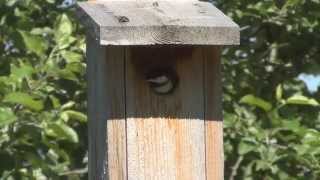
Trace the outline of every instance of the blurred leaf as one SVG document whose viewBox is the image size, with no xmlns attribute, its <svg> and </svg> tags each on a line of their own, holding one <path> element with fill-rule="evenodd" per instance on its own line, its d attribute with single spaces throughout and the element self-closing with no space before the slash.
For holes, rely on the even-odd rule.
<svg viewBox="0 0 320 180">
<path fill-rule="evenodd" d="M 62 55 L 65 60 L 66 58 L 67 63 L 81 62 L 79 61 L 81 61 L 83 56 L 81 54 L 70 51 L 63 51 Z"/>
<path fill-rule="evenodd" d="M 60 35 L 68 36 L 72 34 L 73 27 L 72 29 L 72 23 L 69 18 L 66 14 L 62 14 L 59 19 L 56 31 Z"/>
<path fill-rule="evenodd" d="M 75 106 L 75 102 L 71 101 L 68 102 L 62 105 L 61 109 L 63 110 L 68 109 L 69 109 Z"/>
<path fill-rule="evenodd" d="M 309 98 L 305 96 L 299 95 L 295 95 L 293 96 L 288 98 L 286 101 L 287 104 L 305 105 L 315 106 L 319 106 L 319 104 L 315 99 Z"/>
<path fill-rule="evenodd" d="M 261 160 L 257 160 L 259 161 L 256 161 L 256 170 L 266 170 L 270 168 L 271 167 L 269 163 L 265 161 Z"/>
<path fill-rule="evenodd" d="M 287 0 L 285 6 L 295 6 L 304 1 L 302 0 Z"/>
<path fill-rule="evenodd" d="M 0 127 L 2 127 L 8 125 L 17 120 L 17 118 L 10 108 L 1 108 L 0 106 Z"/>
<path fill-rule="evenodd" d="M 70 71 L 67 69 L 62 69 L 57 72 L 59 77 L 63 79 L 65 79 L 73 81 L 78 81 L 78 77 L 71 71 Z"/>
<path fill-rule="evenodd" d="M 240 102 L 243 103 L 250 105 L 252 105 L 260 108 L 266 111 L 270 111 L 272 109 L 272 105 L 266 101 L 262 99 L 250 94 L 251 95 L 247 95 L 241 98 Z"/>
<path fill-rule="evenodd" d="M 42 28 L 33 28 L 30 32 L 31 34 L 36 35 L 43 35 L 52 34 L 53 32 L 54 31 L 50 28 L 48 27 L 44 27 Z"/>
<path fill-rule="evenodd" d="M 76 73 L 77 74 L 84 75 L 86 71 L 85 66 L 83 63 L 71 63 L 67 64 L 65 69 L 70 72 Z"/>
<path fill-rule="evenodd" d="M 28 65 L 25 64 L 21 65 L 21 67 L 18 67 L 14 65 L 11 66 L 11 76 L 12 76 L 20 80 L 24 77 L 28 77 L 31 76 L 34 71 L 33 67 L 32 67 Z"/>
<path fill-rule="evenodd" d="M 51 130 L 54 134 L 54 136 L 64 139 L 68 140 L 69 141 L 74 143 L 78 143 L 79 141 L 79 139 L 77 133 L 69 126 L 62 121 L 60 122 L 54 123 L 50 123 L 48 126 L 48 131 L 50 131 Z M 51 135 L 53 135 L 52 133 Z"/>
<path fill-rule="evenodd" d="M 70 40 L 73 29 L 72 23 L 71 21 L 66 14 L 61 14 L 63 15 L 59 16 L 55 30 L 55 39 L 59 47 L 59 49 L 62 49 L 66 47 L 72 42 L 74 41 Z"/>
<path fill-rule="evenodd" d="M 81 122 L 87 122 L 87 116 L 84 114 L 80 112 L 69 110 L 65 111 L 62 113 L 68 116 L 67 117 L 70 119 L 74 119 L 77 120 Z"/>
<path fill-rule="evenodd" d="M 295 120 L 282 120 L 281 123 L 284 129 L 285 128 L 291 130 L 295 132 L 297 132 L 301 130 L 302 128 L 301 123 L 300 125 L 299 121 Z"/>
<path fill-rule="evenodd" d="M 279 84 L 276 89 L 276 99 L 279 101 L 281 101 L 283 93 L 282 85 L 280 84 Z"/>
<path fill-rule="evenodd" d="M 40 56 L 44 55 L 44 54 L 48 47 L 48 45 L 45 40 L 41 37 L 36 35 L 33 35 L 28 32 L 23 31 L 19 31 L 23 38 L 24 43 L 28 50 L 35 53 Z"/>
<path fill-rule="evenodd" d="M 57 49 L 61 50 L 67 48 L 73 43 L 77 40 L 77 39 L 71 36 L 63 36 L 59 39 L 58 40 L 58 46 L 59 48 Z"/>
<path fill-rule="evenodd" d="M 255 150 L 256 149 L 256 145 L 250 142 L 241 141 L 238 147 L 238 153 L 241 155 L 243 155 Z"/>
<path fill-rule="evenodd" d="M 303 138 L 303 142 L 305 143 L 312 144 L 318 144 L 320 149 L 320 133 L 316 130 L 312 129 L 308 129 L 305 133 Z"/>
<path fill-rule="evenodd" d="M 56 0 L 46 0 L 48 3 L 53 4 L 55 1 Z"/>
<path fill-rule="evenodd" d="M 7 0 L 6 3 L 7 6 L 12 6 L 19 0 Z"/>
<path fill-rule="evenodd" d="M 57 108 L 61 106 L 60 101 L 59 99 L 52 95 L 49 96 L 49 97 L 51 101 L 54 108 Z"/>
<path fill-rule="evenodd" d="M 36 100 L 30 95 L 25 93 L 17 92 L 13 92 L 15 93 L 10 93 L 5 96 L 3 101 L 6 102 L 21 104 L 22 105 L 33 110 L 39 111 L 43 109 L 44 107 L 43 102 L 40 100 Z"/>
</svg>

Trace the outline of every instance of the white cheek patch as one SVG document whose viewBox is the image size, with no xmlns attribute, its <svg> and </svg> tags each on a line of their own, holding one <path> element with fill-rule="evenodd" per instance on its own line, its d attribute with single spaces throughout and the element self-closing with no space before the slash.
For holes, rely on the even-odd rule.
<svg viewBox="0 0 320 180">
<path fill-rule="evenodd" d="M 168 82 L 169 80 L 167 76 L 158 76 L 158 77 L 147 79 L 147 83 L 148 82 L 159 84 L 163 84 Z"/>
<path fill-rule="evenodd" d="M 159 93 L 160 94 L 165 94 L 170 92 L 174 87 L 172 81 L 170 81 L 160 86 L 156 87 L 153 88 L 155 92 Z"/>
</svg>

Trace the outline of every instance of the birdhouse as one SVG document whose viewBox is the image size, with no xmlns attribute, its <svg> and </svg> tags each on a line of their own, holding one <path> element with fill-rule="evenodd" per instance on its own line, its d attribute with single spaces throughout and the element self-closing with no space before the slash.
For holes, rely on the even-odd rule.
<svg viewBox="0 0 320 180">
<path fill-rule="evenodd" d="M 212 4 L 208 2 L 192 0 L 109 0 L 79 2 L 76 11 L 80 21 L 85 27 L 87 31 L 87 70 L 88 92 L 89 140 L 89 179 L 94 180 L 208 180 L 223 180 L 223 128 L 221 98 L 220 50 L 223 45 L 239 45 L 239 27 Z"/>
</svg>

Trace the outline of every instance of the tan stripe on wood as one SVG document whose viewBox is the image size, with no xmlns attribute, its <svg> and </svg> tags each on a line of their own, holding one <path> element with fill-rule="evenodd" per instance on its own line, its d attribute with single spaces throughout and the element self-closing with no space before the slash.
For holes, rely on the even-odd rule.
<svg viewBox="0 0 320 180">
<path fill-rule="evenodd" d="M 224 179 L 223 170 L 224 161 L 223 154 L 223 125 L 222 121 L 206 121 L 206 172 L 207 180 L 222 180 Z"/>
<path fill-rule="evenodd" d="M 105 69 L 106 73 L 105 79 L 109 87 L 104 91 L 107 95 L 107 106 L 105 110 L 109 112 L 107 119 L 107 147 L 108 151 L 107 155 L 108 179 L 113 180 L 127 180 L 126 171 L 126 133 L 125 110 L 125 96 L 124 77 L 125 47 L 115 47 L 109 46 L 105 47 L 106 51 L 106 58 L 105 60 L 107 64 Z"/>
<path fill-rule="evenodd" d="M 204 73 L 205 75 L 205 115 L 206 123 L 205 121 L 206 130 L 205 128 L 206 140 L 206 172 L 207 180 L 224 180 L 223 168 L 224 164 L 223 149 L 223 133 L 222 110 L 222 98 L 221 81 L 220 58 L 220 47 L 207 47 L 203 49 L 204 53 L 205 69 Z"/>
</svg>

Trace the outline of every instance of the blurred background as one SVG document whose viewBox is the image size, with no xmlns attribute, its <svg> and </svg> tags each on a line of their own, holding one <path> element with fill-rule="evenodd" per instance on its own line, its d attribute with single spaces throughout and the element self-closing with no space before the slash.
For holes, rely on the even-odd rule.
<svg viewBox="0 0 320 180">
<path fill-rule="evenodd" d="M 225 179 L 236 180 L 306 179 L 311 180 L 320 179 L 320 54 L 320 0 L 218 0 L 212 2 L 241 26 L 241 46 L 225 47 L 223 51 L 224 129 L 225 169 Z M 6 180 L 87 179 L 87 141 L 85 44 L 84 30 L 74 18 L 74 0 L 0 0 L 0 180 Z"/>
</svg>

